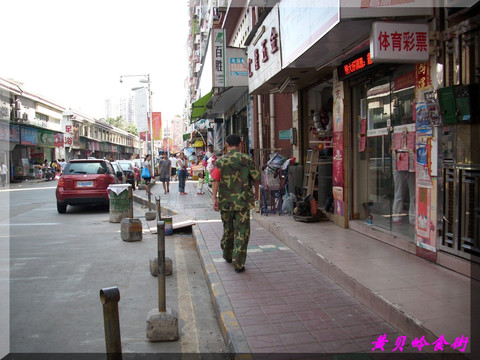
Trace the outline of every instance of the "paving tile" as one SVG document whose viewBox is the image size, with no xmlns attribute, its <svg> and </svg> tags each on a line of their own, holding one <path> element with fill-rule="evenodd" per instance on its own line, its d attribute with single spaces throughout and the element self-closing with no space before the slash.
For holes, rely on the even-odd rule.
<svg viewBox="0 0 480 360">
<path fill-rule="evenodd" d="M 278 313 L 269 314 L 268 317 L 268 321 L 269 319 L 270 323 L 275 324 L 280 322 L 284 322 L 301 321 L 293 311 L 292 312 Z"/>
<path fill-rule="evenodd" d="M 316 340 L 321 342 L 339 340 L 337 339 L 342 339 L 349 338 L 347 333 L 340 328 L 325 328 L 327 329 L 322 329 L 312 330 L 311 333 L 316 339 Z"/>
<path fill-rule="evenodd" d="M 308 331 L 308 330 L 304 324 L 299 320 L 295 321 L 291 321 L 287 322 L 286 321 L 280 322 L 273 324 L 274 329 L 277 334 L 285 334 L 299 332 L 304 332 Z"/>
<path fill-rule="evenodd" d="M 274 334 L 269 335 L 249 336 L 246 336 L 246 339 L 251 349 L 263 348 L 270 347 L 284 346 L 279 336 L 275 334 Z"/>
<path fill-rule="evenodd" d="M 311 353 L 312 354 L 325 352 L 324 348 L 322 347 L 321 343 L 317 342 L 313 342 L 311 343 L 296 344 L 288 345 L 287 347 L 288 351 L 292 353 L 294 353 L 303 354 L 301 353 L 307 354 Z M 306 355 L 306 358 L 308 358 L 308 355 Z"/>
<path fill-rule="evenodd" d="M 325 350 L 327 352 L 351 353 L 357 353 L 362 351 L 362 349 L 357 343 L 347 340 L 339 340 L 324 342 L 322 342 L 322 346 Z"/>
<path fill-rule="evenodd" d="M 275 334 L 277 333 L 276 329 L 272 326 L 265 323 L 261 325 L 242 325 L 242 330 L 247 338 L 248 337 L 263 335 L 270 335 Z"/>
<path fill-rule="evenodd" d="M 279 305 L 266 305 L 262 306 L 261 305 L 262 309 L 267 316 L 271 314 L 280 313 L 287 313 L 291 311 L 291 306 L 286 304 L 283 304 Z"/>
<path fill-rule="evenodd" d="M 312 320 L 304 320 L 303 323 L 310 331 L 318 330 L 323 329 L 336 329 L 340 328 L 338 324 L 336 324 L 333 320 L 329 319 L 316 319 Z"/>
<path fill-rule="evenodd" d="M 269 319 L 262 313 L 258 313 L 260 314 L 252 315 L 237 315 L 237 316 L 238 321 L 243 328 L 243 326 L 252 325 L 260 325 L 268 323 Z"/>
</svg>

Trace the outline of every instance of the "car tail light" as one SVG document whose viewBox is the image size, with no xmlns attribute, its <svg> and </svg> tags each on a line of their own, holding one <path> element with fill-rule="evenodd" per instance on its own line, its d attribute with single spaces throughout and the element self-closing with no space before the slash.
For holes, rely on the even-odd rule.
<svg viewBox="0 0 480 360">
<path fill-rule="evenodd" d="M 64 187 L 65 183 L 65 181 L 63 177 L 61 176 L 58 181 L 58 187 Z"/>
</svg>

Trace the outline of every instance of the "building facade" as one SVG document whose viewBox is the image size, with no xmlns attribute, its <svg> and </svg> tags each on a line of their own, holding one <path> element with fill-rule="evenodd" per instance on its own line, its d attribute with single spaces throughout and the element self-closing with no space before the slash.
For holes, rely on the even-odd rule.
<svg viewBox="0 0 480 360">
<path fill-rule="evenodd" d="M 300 167 L 305 166 L 308 150 L 320 150 L 320 164 L 315 195 L 320 210 L 339 226 L 351 228 L 472 277 L 471 267 L 479 263 L 479 224 L 475 214 L 479 204 L 477 178 L 478 164 L 476 144 L 479 116 L 474 104 L 478 102 L 479 64 L 479 5 L 475 1 L 459 9 L 452 0 L 444 2 L 408 0 L 394 3 L 371 1 L 252 1 L 217 3 L 210 13 L 219 15 L 218 26 L 212 22 L 209 38 L 222 32 L 227 44 L 244 50 L 247 55 L 248 86 L 245 95 L 240 94 L 221 111 L 217 111 L 221 98 L 215 98 L 216 85 L 208 92 L 198 93 L 207 66 L 215 73 L 217 63 L 214 56 L 202 58 L 200 79 L 192 79 L 191 116 L 193 122 L 212 117 L 215 124 L 221 123 L 225 134 L 234 132 L 242 136 L 260 168 L 268 159 L 268 154 L 279 152 L 296 158 Z"/>
<path fill-rule="evenodd" d="M 140 142 L 138 137 L 101 121 L 89 117 L 79 112 L 68 109 L 40 95 L 31 93 L 20 84 L 0 78 L 1 115 L 0 120 L 0 160 L 7 164 L 11 180 L 19 180 L 38 177 L 40 166 L 46 159 L 50 164 L 53 160 L 91 157 L 115 159 L 135 157 L 139 155 Z"/>
</svg>

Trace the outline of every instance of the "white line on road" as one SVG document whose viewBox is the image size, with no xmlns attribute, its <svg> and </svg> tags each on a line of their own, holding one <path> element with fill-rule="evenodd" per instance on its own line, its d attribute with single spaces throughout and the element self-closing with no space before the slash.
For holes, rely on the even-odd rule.
<svg viewBox="0 0 480 360">
<path fill-rule="evenodd" d="M 10 192 L 23 191 L 39 190 L 52 189 L 56 189 L 56 186 L 51 186 L 49 187 L 28 188 L 24 188 L 10 189 L 4 189 L 0 191 Z"/>
<path fill-rule="evenodd" d="M 0 224 L 0 226 L 57 226 L 61 224 L 59 223 L 29 223 L 17 224 L 13 224 L 3 223 L 5 224 Z"/>
</svg>

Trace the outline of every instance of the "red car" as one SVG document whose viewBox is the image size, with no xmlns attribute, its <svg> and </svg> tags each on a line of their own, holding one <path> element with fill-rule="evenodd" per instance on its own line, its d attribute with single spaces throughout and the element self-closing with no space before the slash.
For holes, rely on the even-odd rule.
<svg viewBox="0 0 480 360">
<path fill-rule="evenodd" d="M 121 174 L 116 174 L 112 164 L 107 160 L 90 159 L 86 160 L 71 160 L 66 166 L 62 175 L 58 181 L 56 192 L 57 206 L 58 213 L 65 213 L 68 205 L 86 205 L 84 206 L 109 204 L 108 187 L 111 184 L 116 184 L 120 183 L 117 177 Z"/>
</svg>

